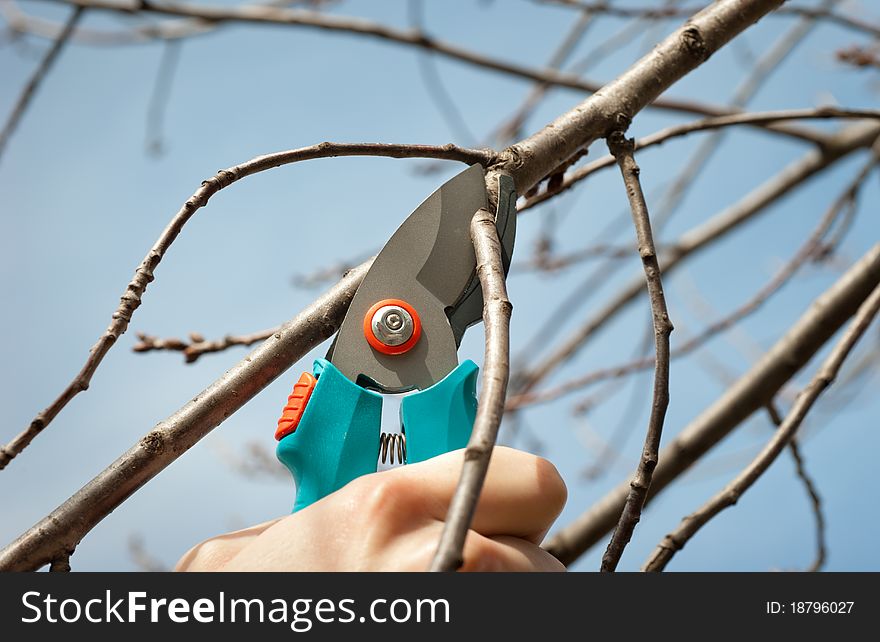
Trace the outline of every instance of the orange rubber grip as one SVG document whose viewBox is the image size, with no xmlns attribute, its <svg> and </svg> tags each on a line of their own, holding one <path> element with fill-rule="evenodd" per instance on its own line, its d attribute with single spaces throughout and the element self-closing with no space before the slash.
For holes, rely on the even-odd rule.
<svg viewBox="0 0 880 642">
<path fill-rule="evenodd" d="M 280 417 L 275 434 L 275 439 L 279 440 L 295 431 L 301 419 L 318 379 L 308 372 L 304 372 L 294 386 Z"/>
</svg>

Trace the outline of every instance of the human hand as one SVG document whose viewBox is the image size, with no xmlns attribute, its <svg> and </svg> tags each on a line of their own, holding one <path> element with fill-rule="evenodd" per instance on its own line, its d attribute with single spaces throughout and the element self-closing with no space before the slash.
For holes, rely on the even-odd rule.
<svg viewBox="0 0 880 642">
<path fill-rule="evenodd" d="M 458 450 L 427 461 L 361 477 L 297 513 L 242 530 L 212 538 L 192 548 L 179 561 L 175 570 L 186 571 L 422 571 L 428 568 L 439 541 L 449 503 L 459 479 L 464 450 Z M 511 448 L 495 447 L 472 525 L 465 542 L 462 571 L 565 571 L 562 564 L 538 546 L 565 504 L 567 490 L 555 467 L 547 460 Z"/>
</svg>

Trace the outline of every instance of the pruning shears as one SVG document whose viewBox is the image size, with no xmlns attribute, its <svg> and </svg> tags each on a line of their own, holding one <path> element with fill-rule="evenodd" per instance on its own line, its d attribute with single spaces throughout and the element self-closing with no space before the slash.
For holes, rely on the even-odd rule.
<svg viewBox="0 0 880 642">
<path fill-rule="evenodd" d="M 458 363 L 457 350 L 466 329 L 482 319 L 483 300 L 469 228 L 475 212 L 489 204 L 484 169 L 475 164 L 443 184 L 409 215 L 377 256 L 357 290 L 326 358 L 315 360 L 312 372 L 303 373 L 289 398 L 276 428 L 277 456 L 292 472 L 296 486 L 295 513 L 360 476 L 377 471 L 379 461 L 419 462 L 467 445 L 477 409 L 476 381 L 479 368 L 471 359 Z M 505 272 L 509 268 L 516 228 L 516 196 L 512 178 L 502 174 L 498 177 L 498 196 L 495 216 Z M 381 433 L 382 394 L 412 392 L 401 399 L 401 434 Z"/>
</svg>

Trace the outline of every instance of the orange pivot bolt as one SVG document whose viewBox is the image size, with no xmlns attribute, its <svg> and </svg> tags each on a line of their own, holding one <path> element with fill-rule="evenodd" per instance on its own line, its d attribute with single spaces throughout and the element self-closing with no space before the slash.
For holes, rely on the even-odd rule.
<svg viewBox="0 0 880 642">
<path fill-rule="evenodd" d="M 421 324 L 418 314 L 412 306 L 400 299 L 386 299 L 378 302 L 369 309 L 364 317 L 363 328 L 365 337 L 371 347 L 382 354 L 391 355 L 398 355 L 406 353 L 415 346 L 421 335 Z"/>
<path fill-rule="evenodd" d="M 294 387 L 280 418 L 279 418 L 275 435 L 276 440 L 280 440 L 295 431 L 301 419 L 313 390 L 318 380 L 309 372 L 304 372 Z"/>
</svg>

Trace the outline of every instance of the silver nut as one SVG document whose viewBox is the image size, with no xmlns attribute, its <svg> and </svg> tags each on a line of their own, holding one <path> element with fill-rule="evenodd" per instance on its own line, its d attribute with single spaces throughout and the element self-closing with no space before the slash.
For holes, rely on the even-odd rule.
<svg viewBox="0 0 880 642">
<path fill-rule="evenodd" d="M 388 346 L 398 346 L 409 340 L 413 336 L 414 326 L 412 315 L 403 308 L 395 305 L 388 305 L 380 308 L 375 312 L 371 320 L 371 326 L 373 334 L 379 341 Z"/>
</svg>

